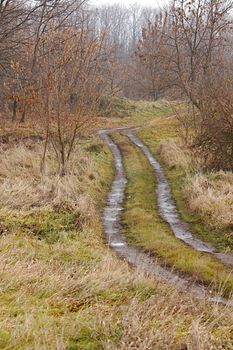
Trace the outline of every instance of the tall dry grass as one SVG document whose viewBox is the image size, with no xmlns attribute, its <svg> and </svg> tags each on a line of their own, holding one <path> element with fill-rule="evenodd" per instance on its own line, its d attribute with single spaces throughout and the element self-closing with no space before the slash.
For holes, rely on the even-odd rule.
<svg viewBox="0 0 233 350">
<path fill-rule="evenodd" d="M 173 168 L 178 167 L 182 168 L 187 171 L 191 170 L 192 164 L 192 160 L 190 152 L 188 151 L 182 143 L 173 139 L 165 139 L 167 140 L 162 140 L 159 144 L 158 152 L 161 157 L 165 163 L 169 168 Z"/>
<path fill-rule="evenodd" d="M 184 193 L 189 205 L 190 209 L 195 212 L 199 212 L 206 219 L 210 226 L 217 228 L 228 228 L 233 229 L 233 173 L 220 171 L 213 173 L 206 174 L 200 173 L 191 175 L 187 178 L 187 182 L 184 188 Z"/>
<path fill-rule="evenodd" d="M 170 168 L 180 168 L 186 173 L 183 189 L 183 194 L 191 211 L 199 213 L 205 220 L 208 225 L 215 228 L 233 228 L 233 173 L 221 171 L 215 172 L 202 172 L 201 161 L 194 157 L 188 149 L 178 141 L 170 139 L 172 140 L 164 140 L 160 143 L 159 150 L 159 154 L 166 165 Z"/>
<path fill-rule="evenodd" d="M 79 214 L 94 216 L 95 210 L 93 200 L 87 190 L 95 177 L 95 171 L 93 163 L 90 157 L 87 157 L 81 148 L 77 147 L 72 158 L 67 176 L 62 177 L 56 176 L 55 165 L 55 156 L 51 149 L 47 166 L 48 176 L 42 177 L 40 171 L 40 161 L 43 150 L 43 146 L 41 142 L 36 142 L 27 145 L 20 143 L 9 148 L 0 150 L 0 194 L 0 207 L 6 210 L 17 210 L 24 211 L 42 209 L 52 209 L 64 206 L 69 208 L 74 211 L 78 210 Z"/>
</svg>

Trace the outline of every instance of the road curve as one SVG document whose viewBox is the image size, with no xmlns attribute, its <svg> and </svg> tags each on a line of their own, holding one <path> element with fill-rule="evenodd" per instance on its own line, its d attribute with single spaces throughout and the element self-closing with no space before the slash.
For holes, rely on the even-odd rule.
<svg viewBox="0 0 233 350">
<path fill-rule="evenodd" d="M 115 167 L 115 176 L 111 190 L 108 195 L 107 205 L 106 206 L 103 213 L 103 222 L 107 243 L 119 256 L 135 267 L 154 277 L 158 280 L 170 283 L 175 284 L 177 288 L 185 292 L 192 293 L 196 298 L 209 301 L 224 304 L 233 307 L 233 301 L 223 299 L 220 295 L 211 296 L 207 287 L 198 283 L 191 278 L 187 277 L 183 277 L 168 268 L 161 266 L 157 260 L 137 247 L 130 246 L 128 245 L 124 236 L 120 234 L 121 224 L 120 225 L 122 207 L 125 195 L 125 189 L 127 182 L 124 170 L 121 153 L 118 146 L 113 141 L 109 135 L 110 132 L 121 131 L 131 138 L 133 128 L 115 128 L 113 129 L 105 129 L 98 132 L 98 134 L 105 142 L 111 150 L 113 156 Z"/>
</svg>

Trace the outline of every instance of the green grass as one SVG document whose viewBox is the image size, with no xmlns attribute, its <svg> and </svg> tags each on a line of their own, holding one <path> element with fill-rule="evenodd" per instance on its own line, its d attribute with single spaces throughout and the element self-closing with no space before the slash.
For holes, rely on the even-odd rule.
<svg viewBox="0 0 233 350">
<path fill-rule="evenodd" d="M 185 168 L 177 167 L 169 168 L 162 160 L 158 153 L 158 148 L 160 141 L 172 138 L 176 139 L 179 134 L 179 126 L 176 120 L 172 119 L 169 120 L 161 118 L 153 123 L 152 127 L 147 127 L 139 131 L 138 134 L 145 143 L 150 149 L 152 153 L 162 166 L 171 187 L 173 197 L 176 203 L 177 208 L 180 215 L 183 220 L 190 224 L 190 227 L 194 235 L 207 242 L 212 242 L 218 251 L 224 252 L 233 250 L 233 238 L 232 231 L 215 229 L 208 226 L 208 217 L 201 217 L 198 213 L 194 213 L 190 211 L 184 197 L 183 189 L 186 178 Z"/>
<path fill-rule="evenodd" d="M 43 212 L 39 214 L 37 213 L 32 214 L 32 213 L 26 215 L 22 217 L 19 217 L 9 213 L 7 217 L 1 219 L 4 223 L 4 228 L 7 233 L 11 233 L 12 232 L 20 234 L 22 232 L 29 235 L 34 236 L 39 239 L 45 239 L 47 243 L 51 244 L 56 242 L 63 236 L 69 232 L 75 230 L 75 227 L 78 222 L 78 219 L 73 212 L 60 210 L 60 211 L 43 210 Z"/>
<path fill-rule="evenodd" d="M 230 274 L 230 270 L 209 255 L 194 250 L 175 238 L 167 224 L 159 216 L 156 202 L 155 187 L 156 187 L 155 178 L 151 167 L 141 151 L 132 146 L 126 137 L 113 134 L 114 139 L 120 147 L 123 157 L 124 164 L 128 181 L 126 192 L 126 200 L 124 208 L 123 221 L 124 226 L 123 233 L 127 236 L 129 243 L 138 245 L 145 250 L 154 253 L 164 263 L 175 268 L 181 272 L 191 275 L 197 280 L 201 280 L 208 284 L 212 284 L 214 289 L 219 291 L 224 284 L 224 295 L 232 293 L 233 287 L 233 278 Z"/>
<path fill-rule="evenodd" d="M 151 121 L 160 117 L 167 117 L 174 114 L 174 103 L 165 101 L 148 102 L 144 101 L 133 101 L 128 99 L 116 97 L 107 98 L 107 100 L 104 104 L 103 110 L 101 111 L 100 116 L 95 126 L 96 130 L 109 127 L 120 127 L 139 126 L 147 124 Z"/>
</svg>

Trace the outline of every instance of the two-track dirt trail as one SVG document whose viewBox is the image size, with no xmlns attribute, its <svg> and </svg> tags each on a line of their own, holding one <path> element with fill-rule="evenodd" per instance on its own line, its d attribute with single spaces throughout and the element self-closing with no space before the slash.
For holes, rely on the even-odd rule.
<svg viewBox="0 0 233 350">
<path fill-rule="evenodd" d="M 220 253 L 216 252 L 214 246 L 209 243 L 204 242 L 194 237 L 189 230 L 188 224 L 184 222 L 180 219 L 177 211 L 176 206 L 172 198 L 171 193 L 170 186 L 159 163 L 155 159 L 146 145 L 134 134 L 132 129 L 122 132 L 132 141 L 134 145 L 140 148 L 148 160 L 155 172 L 157 181 L 157 193 L 158 205 L 161 217 L 170 225 L 171 230 L 177 238 L 181 240 L 194 249 L 198 251 L 208 253 L 214 255 L 215 257 L 226 265 L 233 267 L 233 255 L 230 253 Z"/>
<path fill-rule="evenodd" d="M 157 260 L 141 250 L 140 248 L 128 245 L 124 236 L 120 233 L 121 225 L 121 213 L 123 206 L 125 191 L 127 180 L 124 170 L 122 156 L 119 147 L 113 141 L 108 133 L 119 131 L 130 139 L 134 145 L 140 148 L 150 163 L 155 172 L 157 180 L 157 188 L 158 204 L 162 218 L 170 225 L 171 229 L 177 238 L 183 241 L 194 249 L 203 252 L 213 254 L 222 261 L 226 262 L 233 265 L 233 260 L 230 258 L 226 261 L 225 255 L 222 259 L 221 254 L 216 253 L 213 246 L 195 238 L 188 229 L 187 225 L 180 220 L 174 203 L 171 196 L 170 188 L 162 169 L 158 162 L 154 158 L 149 150 L 133 132 L 134 128 L 116 128 L 112 129 L 106 129 L 99 131 L 99 135 L 107 144 L 113 155 L 116 173 L 103 215 L 103 220 L 106 238 L 110 247 L 115 251 L 123 258 L 131 264 L 139 269 L 144 271 L 149 274 L 154 276 L 159 280 L 175 284 L 177 288 L 195 295 L 195 297 L 202 299 L 207 299 L 211 301 L 218 301 L 233 307 L 233 301 L 227 300 L 218 295 L 210 296 L 207 287 L 198 283 L 191 278 L 182 276 L 167 268 L 160 265 Z"/>
</svg>

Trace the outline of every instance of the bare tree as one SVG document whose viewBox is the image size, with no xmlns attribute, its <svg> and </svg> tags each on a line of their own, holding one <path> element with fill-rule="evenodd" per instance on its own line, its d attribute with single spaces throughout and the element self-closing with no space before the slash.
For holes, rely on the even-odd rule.
<svg viewBox="0 0 233 350">
<path fill-rule="evenodd" d="M 37 78 L 37 67 L 38 49 L 40 42 L 44 35 L 48 32 L 51 25 L 57 30 L 61 28 L 67 28 L 72 25 L 78 26 L 82 21 L 81 10 L 85 5 L 86 0 L 37 0 L 33 1 L 3 0 L 0 4 L 0 23 L 2 31 L 0 34 L 0 45 L 1 49 L 0 58 L 0 74 L 2 73 L 4 83 L 7 87 L 6 91 L 12 105 L 12 120 L 15 120 L 19 111 L 21 114 L 20 121 L 24 123 L 28 107 L 27 98 L 28 92 L 32 89 L 30 85 L 34 85 Z M 24 69 L 18 69 L 16 63 L 19 61 L 24 64 Z M 28 53 L 30 50 L 30 64 L 28 60 Z"/>
<path fill-rule="evenodd" d="M 232 41 L 231 37 L 232 23 L 230 12 L 233 7 L 233 2 L 230 0 L 225 1 L 221 0 L 198 0 L 190 2 L 186 0 L 174 0 L 171 12 L 173 22 L 172 31 L 170 35 L 170 42 L 171 52 L 170 59 L 173 64 L 173 70 L 176 79 L 177 85 L 193 106 L 193 114 L 188 127 L 192 128 L 193 140 L 193 146 L 204 158 L 206 165 L 215 168 L 233 169 L 233 165 L 232 102 L 231 103 L 233 88 L 232 71 L 231 67 L 233 62 L 230 47 L 232 48 Z"/>
<path fill-rule="evenodd" d="M 38 47 L 38 60 L 37 62 L 39 78 L 39 84 L 34 91 L 37 97 L 34 101 L 35 107 L 40 115 L 45 132 L 45 141 L 41 169 L 44 174 L 47 149 L 49 143 L 51 144 L 56 154 L 59 167 L 58 172 L 60 176 L 65 175 L 68 163 L 70 159 L 78 134 L 85 129 L 86 130 L 95 120 L 97 105 L 104 87 L 101 71 L 102 65 L 105 58 L 103 50 L 105 35 L 103 34 L 94 38 L 87 32 L 84 29 L 80 31 L 75 28 L 56 30 L 52 29 L 46 34 Z"/>
<path fill-rule="evenodd" d="M 147 27 L 143 28 L 142 37 L 139 41 L 136 53 L 136 72 L 135 76 L 141 84 L 142 94 L 148 98 L 155 101 L 159 98 L 163 97 L 165 93 L 175 84 L 171 70 L 170 61 L 168 58 L 170 51 L 168 44 L 169 39 L 168 34 L 169 29 L 168 24 L 168 15 L 166 12 L 159 15 L 155 23 L 148 22 Z"/>
<path fill-rule="evenodd" d="M 206 86 L 206 82 L 210 80 L 213 72 L 213 68 L 218 66 L 221 62 L 226 44 L 226 32 L 230 30 L 231 24 L 229 17 L 229 12 L 233 6 L 232 0 L 196 0 L 191 2 L 187 0 L 174 0 L 171 10 L 171 14 L 173 23 L 170 39 L 171 53 L 171 59 L 174 64 L 174 70 L 177 82 L 182 90 L 195 106 L 199 108 L 199 97 L 203 92 Z"/>
</svg>

